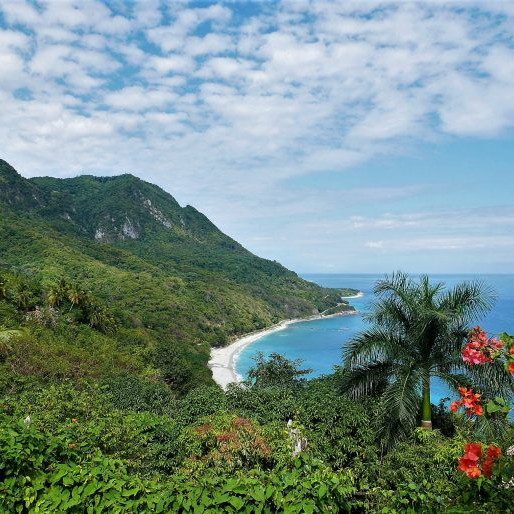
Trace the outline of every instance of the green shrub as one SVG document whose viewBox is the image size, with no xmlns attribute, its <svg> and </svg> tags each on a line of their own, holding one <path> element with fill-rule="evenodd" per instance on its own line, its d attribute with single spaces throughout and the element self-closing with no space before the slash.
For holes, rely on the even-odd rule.
<svg viewBox="0 0 514 514">
<path fill-rule="evenodd" d="M 223 391 L 217 386 L 201 386 L 191 390 L 184 398 L 183 396 L 176 404 L 176 409 L 172 414 L 175 419 L 182 424 L 187 425 L 194 423 L 201 418 L 221 411 L 225 411 L 227 406 L 227 400 Z"/>
<path fill-rule="evenodd" d="M 129 374 L 118 374 L 120 375 L 109 376 L 103 379 L 102 383 L 105 388 L 105 392 L 109 394 L 112 404 L 116 409 L 129 410 L 140 412 L 146 411 L 158 414 L 169 414 L 175 407 L 175 396 L 167 386 L 161 382 L 153 381 Z"/>
<path fill-rule="evenodd" d="M 188 469 L 192 469 L 197 473 L 208 468 L 215 468 L 220 472 L 229 474 L 238 469 L 250 469 L 254 468 L 271 469 L 278 464 L 291 461 L 292 445 L 284 425 L 271 425 L 264 427 L 249 419 L 226 413 L 222 413 L 202 419 L 196 426 L 186 428 L 181 437 L 182 450 L 186 459 L 184 466 Z"/>
<path fill-rule="evenodd" d="M 373 410 L 372 403 L 357 403 L 338 394 L 331 379 L 311 380 L 299 396 L 297 419 L 305 428 L 305 435 L 312 451 L 317 455 L 336 469 L 352 466 L 358 470 L 375 462 L 378 456 L 377 447 L 375 443 L 376 433 L 374 429 Z"/>
<path fill-rule="evenodd" d="M 17 423 L 3 418 L 0 430 L 0 449 L 3 457 L 0 463 L 0 510 L 4 512 L 51 513 L 55 512 L 80 513 L 119 513 L 166 512 L 189 513 L 214 512 L 277 512 L 304 513 L 341 512 L 349 509 L 355 489 L 349 474 L 334 473 L 318 461 L 298 459 L 288 467 L 281 467 L 270 473 L 255 469 L 227 476 L 221 475 L 213 469 L 199 477 L 176 475 L 165 481 L 143 480 L 129 474 L 123 462 L 107 457 L 98 451 L 90 452 L 75 449 L 64 436 L 50 437 L 29 424 Z"/>
<path fill-rule="evenodd" d="M 286 422 L 288 420 L 296 417 L 299 407 L 299 396 L 298 392 L 290 388 L 285 388 L 277 386 L 262 388 L 247 388 L 238 384 L 230 384 L 226 393 L 229 408 L 234 410 L 242 415 L 256 420 L 260 423 L 266 423 L 274 421 L 279 421 Z"/>
</svg>

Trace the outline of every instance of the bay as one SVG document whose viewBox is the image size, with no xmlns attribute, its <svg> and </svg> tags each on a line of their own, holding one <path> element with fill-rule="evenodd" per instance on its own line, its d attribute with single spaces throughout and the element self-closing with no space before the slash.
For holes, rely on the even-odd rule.
<svg viewBox="0 0 514 514">
<path fill-rule="evenodd" d="M 349 300 L 360 313 L 356 315 L 342 316 L 301 322 L 289 325 L 284 329 L 264 336 L 251 345 L 245 348 L 236 359 L 236 372 L 244 378 L 254 363 L 253 358 L 259 351 L 267 355 L 276 352 L 284 355 L 289 359 L 302 359 L 304 368 L 313 369 L 309 377 L 315 377 L 332 372 L 335 365 L 342 365 L 342 349 L 355 335 L 367 327 L 361 315 L 369 309 L 374 297 L 373 288 L 377 280 L 385 276 L 374 274 L 304 274 L 303 278 L 328 287 L 348 287 L 358 289 L 364 293 L 363 298 L 354 298 Z M 492 310 L 480 323 L 492 336 L 504 332 L 514 333 L 514 275 L 475 275 L 465 274 L 437 275 L 430 275 L 431 280 L 445 283 L 449 288 L 463 281 L 478 280 L 484 282 L 496 292 L 497 300 Z M 442 398 L 453 396 L 442 383 L 435 381 L 433 388 L 432 400 L 435 404 Z"/>
</svg>

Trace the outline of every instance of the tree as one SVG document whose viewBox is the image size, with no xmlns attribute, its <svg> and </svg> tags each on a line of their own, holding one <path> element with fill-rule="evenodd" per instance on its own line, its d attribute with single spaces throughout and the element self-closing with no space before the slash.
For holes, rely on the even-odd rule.
<svg viewBox="0 0 514 514">
<path fill-rule="evenodd" d="M 160 340 L 156 347 L 153 358 L 154 364 L 160 371 L 161 377 L 168 385 L 174 389 L 183 391 L 186 390 L 191 379 L 191 370 L 184 356 L 183 352 L 176 343 L 170 341 Z"/>
<path fill-rule="evenodd" d="M 23 333 L 21 330 L 7 329 L 1 326 L 0 327 L 0 363 L 5 359 L 7 355 L 12 349 L 11 343 L 16 339 L 20 337 Z"/>
<path fill-rule="evenodd" d="M 56 307 L 60 305 L 63 301 L 67 300 L 68 294 L 68 285 L 65 279 L 61 278 L 58 283 L 51 286 L 46 293 L 48 305 L 52 307 Z"/>
<path fill-rule="evenodd" d="M 252 386 L 258 387 L 281 386 L 290 386 L 299 384 L 303 381 L 302 376 L 311 373 L 312 369 L 300 369 L 300 365 L 302 364 L 302 360 L 289 360 L 282 355 L 276 353 L 272 353 L 267 360 L 263 353 L 259 352 L 254 358 L 255 366 L 251 368 L 248 374 L 249 382 Z"/>
<path fill-rule="evenodd" d="M 83 291 L 79 288 L 76 286 L 70 286 L 69 290 L 68 291 L 68 298 L 71 303 L 72 307 L 79 304 L 82 300 L 84 295 L 84 291 Z"/>
<path fill-rule="evenodd" d="M 103 332 L 107 333 L 115 331 L 117 327 L 115 318 L 109 313 L 107 309 L 96 300 L 89 294 L 86 301 L 84 301 L 83 309 L 84 313 L 84 319 L 91 327 Z"/>
<path fill-rule="evenodd" d="M 472 324 L 490 309 L 494 300 L 494 293 L 481 282 L 464 282 L 446 291 L 443 283 L 431 283 L 427 276 L 423 276 L 417 282 L 405 274 L 399 272 L 377 282 L 374 291 L 378 298 L 371 311 L 365 318 L 372 326 L 359 335 L 344 349 L 343 388 L 353 399 L 368 394 L 381 394 L 384 414 L 382 437 L 385 444 L 390 444 L 396 439 L 409 434 L 416 425 L 416 419 L 421 413 L 421 427 L 432 429 L 431 402 L 431 381 L 436 376 L 454 389 L 469 384 L 471 377 L 477 375 L 461 360 L 461 349 Z M 503 370 L 497 369 L 495 374 L 489 373 L 487 378 L 490 387 L 500 389 L 510 379 Z"/>
</svg>

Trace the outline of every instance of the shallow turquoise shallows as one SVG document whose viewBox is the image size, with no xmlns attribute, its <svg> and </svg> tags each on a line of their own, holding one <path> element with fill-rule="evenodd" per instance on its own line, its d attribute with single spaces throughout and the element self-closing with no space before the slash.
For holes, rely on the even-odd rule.
<svg viewBox="0 0 514 514">
<path fill-rule="evenodd" d="M 341 316 L 297 323 L 291 325 L 284 329 L 265 336 L 243 350 L 236 360 L 236 370 L 244 378 L 254 363 L 253 358 L 257 352 L 262 352 L 266 355 L 275 352 L 285 355 L 288 359 L 303 359 L 303 367 L 312 369 L 311 378 L 333 372 L 333 366 L 342 364 L 342 349 L 353 336 L 365 328 L 365 323 L 360 315 Z M 498 299 L 492 311 L 479 323 L 491 334 L 506 332 L 514 333 L 514 275 L 432 275 L 431 280 L 445 282 L 448 287 L 467 280 L 480 280 L 486 283 L 496 291 Z M 351 299 L 350 302 L 361 312 L 365 312 L 373 300 L 372 290 L 375 282 L 384 275 L 355 274 L 310 274 L 303 277 L 326 287 L 348 287 L 358 289 L 366 293 L 363 298 Z M 437 403 L 441 398 L 452 396 L 443 384 L 434 382 L 432 402 Z"/>
</svg>

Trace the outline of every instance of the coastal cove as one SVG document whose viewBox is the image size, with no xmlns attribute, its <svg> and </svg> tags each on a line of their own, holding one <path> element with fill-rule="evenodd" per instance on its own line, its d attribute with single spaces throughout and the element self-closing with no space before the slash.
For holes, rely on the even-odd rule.
<svg viewBox="0 0 514 514">
<path fill-rule="evenodd" d="M 253 358 L 260 351 L 266 355 L 275 352 L 285 355 L 288 359 L 302 359 L 304 368 L 312 368 L 311 378 L 332 372 L 333 366 L 342 364 L 341 353 L 343 346 L 355 335 L 367 326 L 361 315 L 366 312 L 373 300 L 373 285 L 384 275 L 374 274 L 306 274 L 302 277 L 326 287 L 349 287 L 362 291 L 363 296 L 351 299 L 351 303 L 357 310 L 356 315 L 348 316 L 313 317 L 305 319 L 284 321 L 272 327 L 246 335 L 225 348 L 212 349 L 210 364 L 215 381 L 224 387 L 229 383 L 239 381 L 245 377 L 254 363 Z M 493 308 L 482 324 L 492 334 L 514 331 L 514 275 L 485 275 L 454 274 L 450 275 L 431 275 L 431 280 L 444 282 L 449 287 L 463 281 L 478 280 L 484 282 L 496 292 L 498 298 Z M 433 399 L 436 402 L 450 394 L 447 388 L 435 381 Z"/>
<path fill-rule="evenodd" d="M 352 311 L 326 315 L 319 315 L 298 319 L 283 320 L 276 324 L 268 328 L 252 332 L 239 338 L 228 346 L 212 349 L 208 367 L 212 370 L 213 378 L 218 385 L 225 389 L 228 384 L 243 381 L 243 376 L 237 372 L 237 363 L 240 355 L 245 349 L 263 338 L 288 328 L 294 324 L 305 323 L 320 320 L 330 319 L 338 317 L 358 316 L 358 311 Z M 344 297 L 344 299 L 356 298 L 360 298 L 364 295 L 361 293 L 352 297 Z"/>
</svg>

